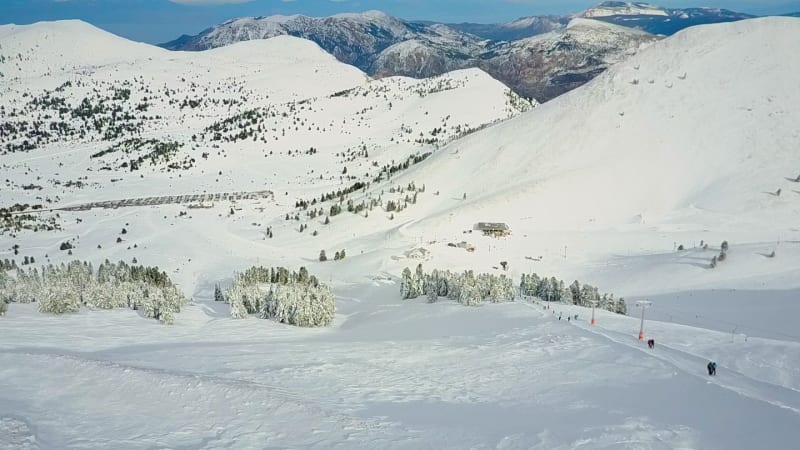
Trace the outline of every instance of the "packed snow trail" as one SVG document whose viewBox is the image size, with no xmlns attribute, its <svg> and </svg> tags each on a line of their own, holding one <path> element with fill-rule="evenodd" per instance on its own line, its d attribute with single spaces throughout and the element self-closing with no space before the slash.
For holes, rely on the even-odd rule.
<svg viewBox="0 0 800 450">
<path fill-rule="evenodd" d="M 758 380 L 726 367 L 718 363 L 717 375 L 712 378 L 707 375 L 706 368 L 709 359 L 673 348 L 658 342 L 655 348 L 651 349 L 641 346 L 635 336 L 630 335 L 600 327 L 595 327 L 575 321 L 574 325 L 583 330 L 603 337 L 611 341 L 640 351 L 652 357 L 668 363 L 687 374 L 704 379 L 725 389 L 735 392 L 740 395 L 762 401 L 791 411 L 796 414 L 800 415 L 800 391 Z"/>
</svg>

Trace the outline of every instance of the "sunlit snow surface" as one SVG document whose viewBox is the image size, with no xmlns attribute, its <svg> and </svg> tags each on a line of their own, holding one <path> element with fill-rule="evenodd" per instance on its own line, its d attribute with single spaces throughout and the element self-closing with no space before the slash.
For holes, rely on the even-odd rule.
<svg viewBox="0 0 800 450">
<path fill-rule="evenodd" d="M 307 52 L 324 77 L 300 70 L 247 79 L 250 90 L 278 86 L 272 95 L 289 102 L 293 76 L 310 76 L 297 84 L 313 86 L 325 121 L 349 119 L 333 136 L 300 135 L 274 145 L 276 152 L 320 143 L 319 159 L 264 158 L 259 144 L 226 145 L 227 154 L 179 176 L 153 171 L 144 177 L 86 170 L 89 154 L 103 146 L 56 146 L 26 154 L 3 155 L 3 176 L 18 185 L 63 172 L 63 180 L 86 175 L 100 187 L 69 191 L 49 185 L 42 193 L 2 188 L 2 204 L 57 194 L 64 203 L 213 190 L 272 189 L 275 200 L 240 202 L 233 217 L 226 202 L 181 217 L 182 205 L 64 213 L 64 231 L 0 236 L 0 257 L 10 257 L 13 242 L 42 263 L 79 259 L 132 259 L 165 269 L 193 301 L 168 328 L 128 310 L 88 311 L 57 317 L 39 314 L 34 305 L 11 304 L 0 325 L 0 448 L 221 448 L 792 449 L 800 437 L 800 336 L 793 318 L 800 314 L 800 186 L 786 179 L 798 176 L 800 97 L 799 20 L 767 19 L 690 29 L 649 48 L 583 87 L 521 116 L 438 149 L 428 160 L 371 189 L 379 191 L 413 182 L 427 185 L 417 204 L 393 217 L 376 209 L 368 218 L 345 213 L 323 226 L 320 218 L 300 221 L 321 232 L 316 238 L 297 232 L 298 222 L 284 220 L 297 198 L 310 198 L 345 185 L 337 179 L 343 164 L 334 154 L 369 137 L 381 164 L 427 148 L 389 142 L 402 123 L 427 132 L 451 113 L 478 125 L 509 117 L 504 88 L 477 70 L 453 74 L 468 81 L 458 89 L 423 98 L 408 95 L 407 78 L 383 81 L 399 99 L 391 112 L 379 98 L 336 100 L 326 95 L 368 83 L 360 72 L 341 66 L 314 47 L 287 38 L 276 43 L 295 52 Z M 629 317 L 598 311 L 596 327 L 588 325 L 589 309 L 527 302 L 467 308 L 448 301 L 400 300 L 397 278 L 404 266 L 499 273 L 499 261 L 508 261 L 512 277 L 531 272 L 589 283 L 629 300 Z M 257 319 L 230 320 L 227 306 L 213 301 L 213 287 L 252 264 L 302 266 L 334 286 L 338 314 L 331 328 L 306 330 Z M 177 129 L 147 131 L 183 139 L 227 112 L 218 109 L 214 118 L 192 115 Z M 513 236 L 499 241 L 467 232 L 476 221 L 506 221 Z M 20 86 L 59 86 L 41 65 L 3 100 L 21 98 Z M 650 299 L 644 333 L 657 341 L 652 351 L 639 340 L 639 299 Z M 192 58 L 149 49 L 129 49 L 128 56 L 174 58 L 178 68 Z M 728 258 L 712 270 L 707 267 L 723 239 L 731 242 Z M 317 254 L 347 248 L 345 261 L 318 263 Z M 56 249 L 60 242 L 81 236 L 71 258 Z M 359 122 L 353 113 L 369 107 L 384 108 Z M 474 254 L 446 244 L 464 240 L 477 247 Z M 704 370 L 709 359 L 718 362 L 718 375 L 710 379 Z M 122 58 L 117 51 L 99 52 L 97 58 Z M 276 238 L 264 240 L 264 227 L 272 225 Z M 113 241 L 128 223 L 124 245 Z M 178 79 L 172 68 L 157 83 Z M 108 182 L 116 175 L 126 177 L 126 184 Z M 246 43 L 269 48 L 277 42 Z"/>
</svg>

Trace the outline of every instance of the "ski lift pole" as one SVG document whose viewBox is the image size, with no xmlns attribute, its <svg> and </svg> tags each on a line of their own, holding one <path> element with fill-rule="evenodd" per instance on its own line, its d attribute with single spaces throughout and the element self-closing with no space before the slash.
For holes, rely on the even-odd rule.
<svg viewBox="0 0 800 450">
<path fill-rule="evenodd" d="M 590 304 L 592 308 L 591 325 L 594 326 L 596 325 L 595 313 L 595 309 L 598 303 L 597 301 L 591 301 Z"/>
<path fill-rule="evenodd" d="M 644 334 L 643 329 L 644 317 L 646 308 L 652 305 L 652 302 L 648 301 L 637 301 L 636 306 L 641 308 L 642 310 L 642 314 L 641 318 L 639 335 L 638 339 L 640 340 L 644 340 Z"/>
</svg>

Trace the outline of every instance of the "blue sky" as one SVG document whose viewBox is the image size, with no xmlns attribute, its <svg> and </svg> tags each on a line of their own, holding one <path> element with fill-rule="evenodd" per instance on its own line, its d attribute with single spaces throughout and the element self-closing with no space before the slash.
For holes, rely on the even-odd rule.
<svg viewBox="0 0 800 450">
<path fill-rule="evenodd" d="M 81 19 L 126 38 L 153 43 L 167 42 L 183 34 L 195 34 L 212 25 L 234 17 L 280 14 L 301 14 L 321 16 L 344 12 L 354 12 L 376 9 L 404 18 L 453 22 L 498 22 L 531 15 L 577 12 L 602 0 L 293 0 L 0 0 L 0 23 L 25 24 L 43 20 Z M 668 7 L 707 6 L 726 8 L 756 14 L 770 14 L 800 11 L 800 0 L 665 0 L 652 2 Z"/>
</svg>

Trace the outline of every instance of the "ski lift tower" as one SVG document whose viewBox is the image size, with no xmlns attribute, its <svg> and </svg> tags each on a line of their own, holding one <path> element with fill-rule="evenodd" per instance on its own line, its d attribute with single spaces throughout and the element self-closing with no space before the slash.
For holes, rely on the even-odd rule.
<svg viewBox="0 0 800 450">
<path fill-rule="evenodd" d="M 640 330 L 638 339 L 640 340 L 644 340 L 644 336 L 643 327 L 645 310 L 652 305 L 652 301 L 638 301 L 634 304 L 642 309 L 642 313 L 640 326 Z"/>
<path fill-rule="evenodd" d="M 598 301 L 591 301 L 589 302 L 592 308 L 591 325 L 594 326 L 596 325 L 595 314 L 595 309 L 598 304 Z"/>
</svg>

